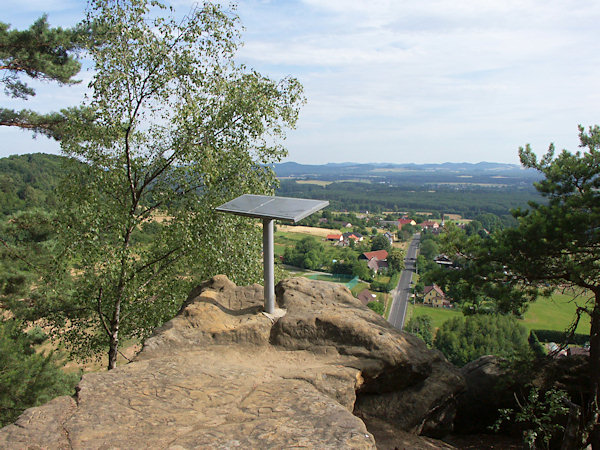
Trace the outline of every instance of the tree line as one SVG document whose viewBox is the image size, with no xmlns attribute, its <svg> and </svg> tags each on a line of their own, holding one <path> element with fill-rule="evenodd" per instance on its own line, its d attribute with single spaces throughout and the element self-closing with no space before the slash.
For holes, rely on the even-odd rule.
<svg viewBox="0 0 600 450">
<path fill-rule="evenodd" d="M 530 186 L 524 187 L 488 188 L 477 186 L 458 188 L 439 186 L 434 189 L 424 185 L 400 186 L 359 182 L 335 182 L 326 186 L 298 183 L 294 180 L 283 179 L 277 191 L 277 195 L 308 198 L 327 198 L 330 202 L 331 208 L 335 210 L 364 211 L 379 213 L 385 211 L 435 211 L 441 213 L 459 214 L 466 218 L 472 218 L 483 213 L 491 213 L 501 217 L 510 216 L 511 209 L 527 207 L 528 201 L 539 200 L 539 194 Z"/>
</svg>

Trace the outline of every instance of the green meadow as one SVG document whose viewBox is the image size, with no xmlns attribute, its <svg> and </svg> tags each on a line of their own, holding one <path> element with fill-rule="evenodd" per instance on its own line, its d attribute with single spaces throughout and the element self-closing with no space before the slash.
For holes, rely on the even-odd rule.
<svg viewBox="0 0 600 450">
<path fill-rule="evenodd" d="M 574 293 L 567 293 L 555 292 L 550 298 L 540 297 L 534 302 L 530 304 L 521 322 L 528 330 L 535 329 L 546 329 L 559 331 L 563 331 L 571 325 L 575 315 L 577 305 L 583 306 L 587 297 L 580 295 L 578 296 Z M 462 316 L 462 311 L 459 309 L 451 309 L 433 308 L 417 304 L 418 305 L 410 305 L 407 312 L 406 323 L 412 316 L 429 315 L 432 319 L 434 328 L 438 328 L 445 321 L 458 316 Z M 576 332 L 583 334 L 589 334 L 590 330 L 590 319 L 583 315 Z"/>
<path fill-rule="evenodd" d="M 575 316 L 577 305 L 583 306 L 586 300 L 586 296 L 578 296 L 574 293 L 562 293 L 556 292 L 549 298 L 539 297 L 537 301 L 530 304 L 524 316 L 523 325 L 529 329 L 546 329 L 562 331 L 570 326 Z M 576 331 L 583 334 L 589 334 L 590 330 L 590 320 L 588 316 L 583 315 Z"/>
</svg>

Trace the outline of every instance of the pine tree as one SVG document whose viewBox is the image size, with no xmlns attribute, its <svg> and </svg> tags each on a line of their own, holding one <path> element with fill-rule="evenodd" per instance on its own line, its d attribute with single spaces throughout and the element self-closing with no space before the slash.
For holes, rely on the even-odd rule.
<svg viewBox="0 0 600 450">
<path fill-rule="evenodd" d="M 73 78 L 80 71 L 81 65 L 74 56 L 81 47 L 82 37 L 87 33 L 80 27 L 65 29 L 59 27 L 51 29 L 45 15 L 39 18 L 28 30 L 11 30 L 9 24 L 0 22 L 0 82 L 4 87 L 4 92 L 8 96 L 25 100 L 35 95 L 35 90 L 21 78 L 26 77 L 31 79 L 57 82 L 61 85 L 70 85 L 80 82 Z M 61 138 L 63 125 L 69 116 L 78 110 L 74 108 L 47 114 L 42 114 L 26 109 L 18 111 L 0 107 L 0 125 L 22 128 L 57 139 Z"/>
<path fill-rule="evenodd" d="M 24 409 L 42 404 L 57 396 L 73 394 L 75 383 L 79 380 L 79 373 L 67 374 L 59 368 L 54 354 L 45 355 L 35 351 L 35 345 L 46 339 L 40 329 L 34 329 L 28 333 L 24 332 L 20 322 L 14 319 L 0 320 L 0 428 L 14 421 Z"/>
</svg>

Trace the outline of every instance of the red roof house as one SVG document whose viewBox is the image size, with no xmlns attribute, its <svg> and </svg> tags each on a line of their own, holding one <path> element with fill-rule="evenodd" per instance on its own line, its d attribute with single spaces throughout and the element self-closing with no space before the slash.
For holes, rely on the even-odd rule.
<svg viewBox="0 0 600 450">
<path fill-rule="evenodd" d="M 451 305 L 450 300 L 446 296 L 442 289 L 438 285 L 434 284 L 433 285 L 424 287 L 424 291 L 423 304 L 428 305 L 435 307 L 450 307 Z"/>
<path fill-rule="evenodd" d="M 387 259 L 388 253 L 386 250 L 376 250 L 378 251 L 365 252 L 361 255 L 360 255 L 359 259 L 365 259 L 369 261 L 370 261 L 374 258 L 375 258 L 382 261 Z"/>
<path fill-rule="evenodd" d="M 398 219 L 398 227 L 399 231 L 404 225 L 408 225 L 408 224 L 412 225 L 416 225 L 416 223 L 414 220 L 406 218 L 402 218 Z"/>
</svg>

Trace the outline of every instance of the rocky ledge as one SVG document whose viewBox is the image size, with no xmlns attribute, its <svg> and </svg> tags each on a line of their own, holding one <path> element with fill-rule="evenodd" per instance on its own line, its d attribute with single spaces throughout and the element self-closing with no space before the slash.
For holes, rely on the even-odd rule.
<svg viewBox="0 0 600 450">
<path fill-rule="evenodd" d="M 437 437 L 449 431 L 455 411 L 455 395 L 464 389 L 464 377 L 438 352 L 428 350 L 421 340 L 391 328 L 385 320 L 359 303 L 346 288 L 329 283 L 297 278 L 285 280 L 277 286 L 277 306 L 286 314 L 279 318 L 262 314 L 262 286 L 237 287 L 224 276 L 217 276 L 193 291 L 176 317 L 154 332 L 134 361 L 109 372 L 85 374 L 74 397 L 60 397 L 43 406 L 26 410 L 15 423 L 0 430 L 0 448 L 281 448 L 298 447 L 321 448 L 451 448 L 442 442 L 417 435 Z"/>
</svg>

